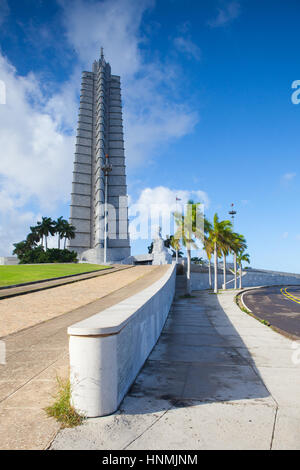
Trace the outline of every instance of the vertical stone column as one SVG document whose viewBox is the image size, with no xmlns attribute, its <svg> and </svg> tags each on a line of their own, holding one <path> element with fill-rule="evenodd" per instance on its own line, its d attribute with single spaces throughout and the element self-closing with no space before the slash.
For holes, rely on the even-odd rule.
<svg viewBox="0 0 300 470">
<path fill-rule="evenodd" d="M 109 160 L 112 166 L 112 171 L 108 178 L 108 203 L 115 207 L 116 215 L 116 233 L 114 233 L 115 227 L 109 223 L 109 234 L 108 247 L 113 248 L 125 257 L 130 248 L 128 232 L 127 188 L 126 180 L 125 154 L 123 128 L 121 91 L 120 76 L 112 75 L 111 77 L 109 95 L 109 115 L 108 138 L 108 148 Z"/>
<path fill-rule="evenodd" d="M 79 254 L 83 251 L 91 247 L 91 205 L 92 183 L 93 123 L 93 107 L 94 85 L 94 78 L 92 72 L 82 72 L 82 79 L 80 101 L 76 142 L 74 164 L 73 178 L 71 199 L 70 222 L 76 229 L 76 236 L 74 240 L 70 240 L 68 248 L 76 250 Z"/>
</svg>

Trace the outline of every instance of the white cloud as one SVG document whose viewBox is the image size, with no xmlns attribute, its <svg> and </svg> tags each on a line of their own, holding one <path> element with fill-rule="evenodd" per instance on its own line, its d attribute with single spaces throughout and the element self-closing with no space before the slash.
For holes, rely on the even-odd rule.
<svg viewBox="0 0 300 470">
<path fill-rule="evenodd" d="M 288 182 L 292 180 L 296 177 L 296 173 L 290 172 L 291 173 L 286 173 L 282 176 L 282 180 L 286 182 Z"/>
<path fill-rule="evenodd" d="M 232 21 L 237 18 L 240 14 L 240 3 L 236 1 L 232 1 L 228 3 L 222 8 L 218 8 L 218 13 L 216 17 L 208 22 L 209 26 L 214 27 L 220 27 L 224 26 Z"/>
<path fill-rule="evenodd" d="M 184 206 L 189 200 L 193 200 L 195 202 L 200 202 L 204 204 L 204 213 L 209 204 L 209 199 L 207 194 L 203 191 L 199 190 L 195 191 L 178 189 L 177 191 L 164 186 L 159 186 L 152 188 L 146 188 L 141 191 L 140 195 L 134 205 L 132 205 L 129 212 L 134 216 L 138 210 L 141 214 L 143 224 L 149 224 L 153 233 L 158 224 L 162 226 L 162 235 L 165 236 L 174 233 L 174 226 L 172 220 L 172 213 L 176 211 L 184 211 Z M 141 230 L 145 239 L 152 235 L 148 233 L 148 227 L 144 226 Z M 134 232 L 136 224 L 133 224 L 131 228 Z M 176 198 L 180 199 L 177 203 Z M 132 232 L 131 236 L 135 237 Z"/>
<path fill-rule="evenodd" d="M 0 234 L 0 254 L 8 254 L 12 243 L 25 236 L 30 223 L 35 223 L 38 215 L 56 211 L 61 203 L 67 202 L 70 196 L 74 147 L 74 138 L 71 134 L 76 128 L 81 69 L 91 70 L 92 63 L 99 55 L 100 46 L 104 46 L 104 51 L 111 64 L 113 73 L 121 75 L 123 97 L 125 105 L 124 114 L 126 150 L 127 161 L 131 165 L 149 161 L 162 144 L 181 137 L 193 130 L 198 118 L 197 114 L 182 100 L 178 85 L 178 73 L 176 65 L 162 63 L 155 60 L 145 63 L 143 59 L 140 46 L 147 39 L 140 34 L 142 16 L 153 4 L 152 0 L 106 0 L 99 2 L 78 0 L 72 1 L 60 0 L 66 30 L 65 34 L 69 44 L 78 53 L 78 60 L 70 74 L 70 79 L 50 96 L 41 80 L 32 73 L 21 77 L 8 59 L 0 55 L 0 78 L 6 85 L 7 105 L 0 105 L 0 147 L 2 151 L 2 164 L 0 170 L 0 216 L 2 230 Z M 35 210 L 28 209 L 33 202 Z"/>
<path fill-rule="evenodd" d="M 64 9 L 64 22 L 66 30 L 66 35 L 69 42 L 75 49 L 79 57 L 80 62 L 90 69 L 92 63 L 100 54 L 100 46 L 104 48 L 105 55 L 109 57 L 111 65 L 114 70 L 118 70 L 118 74 L 123 75 L 132 75 L 139 70 L 141 60 L 139 46 L 143 39 L 139 34 L 139 30 L 142 17 L 146 10 L 153 5 L 153 0 L 141 0 L 138 2 L 131 0 L 105 0 L 101 2 L 96 2 L 89 0 L 61 0 L 60 2 Z"/>
<path fill-rule="evenodd" d="M 0 217 L 1 221 L 0 244 L 0 250 L 4 255 L 11 247 L 11 243 L 15 242 L 24 237 L 30 223 L 36 222 L 36 215 L 25 209 L 27 205 L 33 202 L 38 206 L 39 210 L 52 210 L 59 203 L 67 200 L 71 186 L 71 181 L 73 146 L 73 138 L 59 132 L 57 118 L 46 111 L 47 103 L 44 99 L 39 83 L 33 74 L 24 77 L 18 76 L 15 69 L 6 58 L 0 55 L 0 76 L 6 86 L 6 104 L 0 106 L 0 145 L 2 157 L 2 164 L 0 170 Z"/>
<path fill-rule="evenodd" d="M 283 239 L 287 239 L 289 234 L 287 231 L 282 233 L 282 237 Z"/>
<path fill-rule="evenodd" d="M 198 61 L 200 60 L 201 56 L 201 51 L 199 47 L 188 37 L 179 36 L 174 39 L 174 44 L 176 49 L 184 54 L 190 59 L 194 59 Z"/>
<path fill-rule="evenodd" d="M 105 56 L 110 63 L 114 74 L 121 75 L 122 91 L 124 106 L 125 143 L 127 161 L 129 165 L 135 165 L 152 159 L 155 150 L 163 144 L 173 139 L 179 138 L 192 131 L 198 119 L 197 111 L 192 110 L 183 102 L 178 89 L 179 82 L 176 64 L 165 64 L 155 60 L 145 63 L 140 50 L 140 45 L 145 42 L 147 38 L 140 36 L 140 27 L 143 14 L 153 5 L 153 0 L 144 0 L 137 2 L 130 0 L 104 0 L 101 4 L 89 1 L 77 0 L 71 2 L 67 1 L 61 1 L 64 8 L 64 22 L 69 43 L 78 53 L 80 63 L 90 71 L 92 63 L 100 54 L 100 46 L 103 46 Z"/>
<path fill-rule="evenodd" d="M 176 197 L 181 200 L 180 203 L 185 205 L 189 200 L 193 200 L 195 202 L 199 202 L 204 203 L 205 207 L 209 207 L 209 200 L 208 196 L 205 191 L 197 190 L 181 190 L 183 189 L 174 190 L 164 186 L 160 186 L 152 188 L 146 188 L 142 190 L 140 195 L 136 203 L 148 205 L 153 204 L 162 205 L 164 204 L 170 206 L 176 204 Z"/>
</svg>

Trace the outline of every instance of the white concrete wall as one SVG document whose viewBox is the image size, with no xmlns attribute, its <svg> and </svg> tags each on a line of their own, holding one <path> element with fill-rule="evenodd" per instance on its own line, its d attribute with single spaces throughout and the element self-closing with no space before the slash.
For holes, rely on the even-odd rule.
<svg viewBox="0 0 300 470">
<path fill-rule="evenodd" d="M 242 286 L 245 287 L 265 286 L 278 285 L 300 285 L 300 275 L 298 274 L 280 272 L 263 270 L 256 270 L 246 270 L 242 273 L 246 273 L 242 278 Z M 191 273 L 192 290 L 201 290 L 209 288 L 208 277 L 208 273 Z M 222 288 L 223 280 L 223 274 L 218 274 L 218 284 L 219 288 Z M 233 275 L 227 273 L 227 281 L 234 279 Z M 234 282 L 227 283 L 227 288 L 234 288 Z M 214 278 L 213 271 L 213 266 L 212 269 L 212 283 Z M 239 278 L 238 280 L 238 287 L 239 285 Z"/>
<path fill-rule="evenodd" d="M 70 337 L 70 371 L 72 394 L 72 402 L 76 409 L 88 417 L 104 416 L 112 413 L 117 410 L 120 403 L 127 392 L 150 353 L 159 337 L 169 312 L 175 292 L 176 264 L 172 264 L 165 275 L 152 285 L 135 295 L 85 320 L 72 325 L 68 330 Z"/>
<path fill-rule="evenodd" d="M 18 257 L 14 256 L 11 256 L 7 257 L 0 257 L 0 265 L 16 265 L 20 262 L 19 261 Z"/>
</svg>

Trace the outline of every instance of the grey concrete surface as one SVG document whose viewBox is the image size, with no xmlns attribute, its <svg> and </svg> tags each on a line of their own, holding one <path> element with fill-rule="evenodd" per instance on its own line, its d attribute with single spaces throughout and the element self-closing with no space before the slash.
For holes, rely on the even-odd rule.
<svg viewBox="0 0 300 470">
<path fill-rule="evenodd" d="M 111 275 L 111 282 L 117 286 L 121 277 L 126 278 L 128 282 L 125 287 L 117 289 L 101 297 L 105 290 L 103 285 L 99 284 L 99 299 L 46 321 L 1 338 L 6 350 L 6 360 L 0 363 L 0 450 L 29 450 L 46 449 L 60 428 L 60 424 L 46 415 L 44 408 L 53 403 L 53 397 L 57 392 L 57 376 L 65 380 L 69 377 L 68 337 L 67 328 L 74 323 L 89 317 L 140 292 L 160 279 L 165 273 L 167 266 L 140 267 Z M 137 268 L 135 279 L 131 283 L 128 279 L 128 273 L 133 274 Z M 51 304 L 53 291 L 47 292 L 48 298 L 47 303 Z M 80 290 L 80 282 L 76 287 Z M 84 292 L 87 294 L 87 285 Z"/>
<path fill-rule="evenodd" d="M 300 449 L 299 423 L 300 411 L 299 401 L 300 391 L 299 365 L 292 363 L 291 341 L 276 333 L 241 311 L 234 302 L 234 293 L 229 291 L 216 296 L 207 292 L 194 292 L 191 299 L 180 298 L 181 290 L 179 275 L 176 296 L 168 319 L 160 339 L 129 392 L 123 401 L 118 412 L 108 417 L 89 419 L 79 428 L 61 430 L 51 445 L 51 449 L 147 449 L 151 450 L 166 449 Z"/>
</svg>

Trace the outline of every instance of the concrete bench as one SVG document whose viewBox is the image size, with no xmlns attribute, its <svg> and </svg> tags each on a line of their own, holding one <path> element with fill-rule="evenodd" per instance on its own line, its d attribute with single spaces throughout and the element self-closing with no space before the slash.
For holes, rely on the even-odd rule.
<svg viewBox="0 0 300 470">
<path fill-rule="evenodd" d="M 175 292 L 176 264 L 172 264 L 164 275 L 149 287 L 129 298 L 89 318 L 70 326 L 67 331 L 70 336 L 70 375 L 72 395 L 72 402 L 76 410 L 88 417 L 104 416 L 112 413 L 118 409 L 120 403 L 129 389 L 157 341 L 159 337 L 169 312 Z"/>
</svg>

